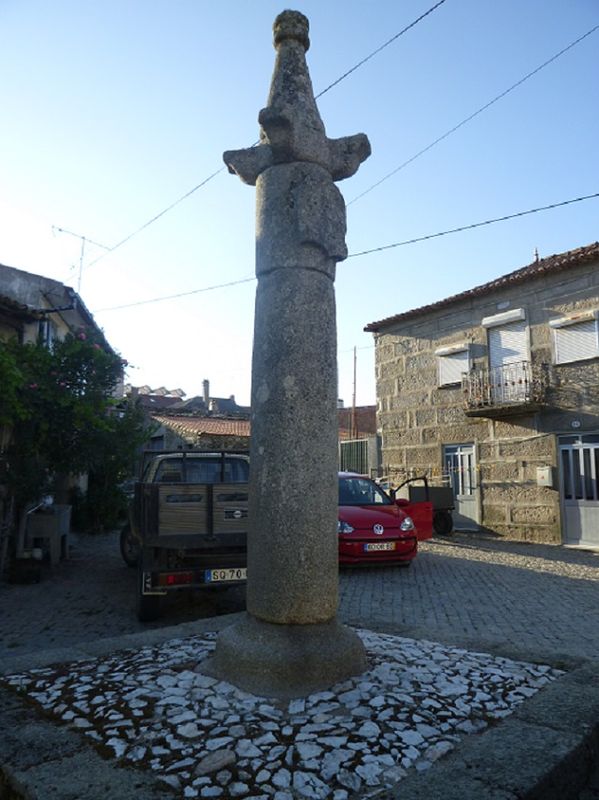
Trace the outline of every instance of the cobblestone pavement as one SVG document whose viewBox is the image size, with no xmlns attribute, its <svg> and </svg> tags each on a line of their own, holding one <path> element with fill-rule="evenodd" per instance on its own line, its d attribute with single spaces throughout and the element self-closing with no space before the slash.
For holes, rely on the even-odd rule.
<svg viewBox="0 0 599 800">
<path fill-rule="evenodd" d="M 599 658 L 599 553 L 550 546 L 500 541 L 464 534 L 445 539 L 435 539 L 422 544 L 420 553 L 410 568 L 381 567 L 342 569 L 340 584 L 340 615 L 343 621 L 363 627 L 477 648 L 485 647 L 510 655 L 515 649 L 545 657 Z M 30 585 L 0 584 L 0 655 L 15 655 L 90 641 L 242 610 L 244 606 L 244 590 L 235 588 L 169 597 L 160 620 L 153 623 L 138 623 L 135 613 L 136 571 L 125 566 L 119 554 L 117 534 L 74 536 L 70 559 L 51 569 L 47 564 L 41 583 Z"/>
<path fill-rule="evenodd" d="M 39 584 L 18 585 L 0 582 L 0 657 L 18 655 L 122 635 L 243 610 L 244 606 L 244 589 L 237 587 L 195 593 L 183 592 L 166 599 L 163 616 L 156 622 L 140 623 L 136 616 L 136 570 L 126 566 L 121 558 L 117 532 L 108 534 L 71 536 L 70 559 L 54 567 L 44 564 L 42 578 Z"/>
<path fill-rule="evenodd" d="M 490 647 L 494 650 L 509 652 L 515 649 L 556 657 L 599 658 L 599 553 L 555 546 L 510 542 L 463 534 L 445 539 L 435 539 L 422 544 L 420 553 L 410 569 L 375 568 L 343 571 L 341 583 L 341 617 L 346 622 L 472 647 Z"/>
<path fill-rule="evenodd" d="M 543 661 L 557 665 L 582 659 L 599 659 L 599 553 L 542 545 L 508 542 L 467 534 L 457 534 L 453 537 L 423 543 L 417 559 L 409 569 L 388 567 L 343 569 L 340 580 L 340 618 L 357 626 L 511 656 Z M 117 534 L 73 536 L 70 559 L 53 568 L 45 564 L 42 582 L 31 585 L 0 584 L 0 658 L 27 654 L 239 611 L 244 607 L 244 589 L 232 588 L 223 591 L 181 595 L 169 598 L 160 620 L 150 624 L 138 623 L 135 612 L 136 571 L 126 567 L 120 558 Z M 581 795 L 579 800 L 599 800 L 599 769 Z"/>
</svg>

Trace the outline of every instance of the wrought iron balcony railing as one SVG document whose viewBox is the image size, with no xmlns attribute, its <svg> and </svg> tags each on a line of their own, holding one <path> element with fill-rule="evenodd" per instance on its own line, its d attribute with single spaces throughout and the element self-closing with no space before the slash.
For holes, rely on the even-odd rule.
<svg viewBox="0 0 599 800">
<path fill-rule="evenodd" d="M 466 413 L 483 415 L 494 410 L 501 412 L 516 412 L 524 406 L 539 406 L 543 404 L 547 384 L 546 371 L 544 365 L 533 366 L 530 361 L 521 361 L 489 369 L 474 369 L 462 376 L 462 385 Z"/>
</svg>

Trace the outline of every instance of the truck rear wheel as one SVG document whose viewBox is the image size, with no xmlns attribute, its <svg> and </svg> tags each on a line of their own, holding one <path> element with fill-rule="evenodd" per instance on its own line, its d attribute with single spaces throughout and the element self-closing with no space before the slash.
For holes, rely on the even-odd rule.
<svg viewBox="0 0 599 800">
<path fill-rule="evenodd" d="M 450 511 L 446 510 L 437 510 L 433 516 L 433 529 L 436 534 L 442 536 L 447 536 L 451 534 L 453 530 L 453 519 Z"/>
<path fill-rule="evenodd" d="M 128 522 L 121 530 L 119 542 L 121 555 L 127 566 L 132 567 L 137 566 L 139 560 L 141 549 L 141 545 L 139 540 L 134 534 Z"/>
</svg>

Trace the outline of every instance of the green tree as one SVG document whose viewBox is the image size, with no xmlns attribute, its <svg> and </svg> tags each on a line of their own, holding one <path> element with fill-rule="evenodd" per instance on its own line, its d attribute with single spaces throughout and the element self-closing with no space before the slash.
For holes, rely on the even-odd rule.
<svg viewBox="0 0 599 800">
<path fill-rule="evenodd" d="M 141 411 L 135 407 L 119 406 L 112 393 L 120 378 L 124 361 L 89 333 L 82 331 L 55 343 L 51 350 L 39 344 L 20 345 L 13 340 L 0 346 L 0 384 L 3 388 L 0 404 L 0 423 L 9 426 L 12 432 L 6 459 L 6 485 L 19 506 L 33 502 L 46 492 L 60 492 L 67 474 L 90 473 L 90 491 L 96 491 L 95 478 L 105 487 L 97 500 L 94 527 L 99 527 L 101 514 L 105 514 L 108 525 L 114 520 L 110 503 L 119 498 L 117 484 L 131 473 L 137 450 L 146 437 Z"/>
</svg>

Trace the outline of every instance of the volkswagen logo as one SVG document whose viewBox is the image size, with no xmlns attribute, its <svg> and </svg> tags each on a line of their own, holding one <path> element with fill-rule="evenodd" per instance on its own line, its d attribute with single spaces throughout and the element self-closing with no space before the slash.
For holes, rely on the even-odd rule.
<svg viewBox="0 0 599 800">
<path fill-rule="evenodd" d="M 375 524 L 373 527 L 373 532 L 378 535 L 382 535 L 384 531 L 384 527 L 380 524 Z"/>
<path fill-rule="evenodd" d="M 243 515 L 243 512 L 240 510 L 235 510 L 232 515 L 234 519 L 241 519 Z"/>
</svg>

